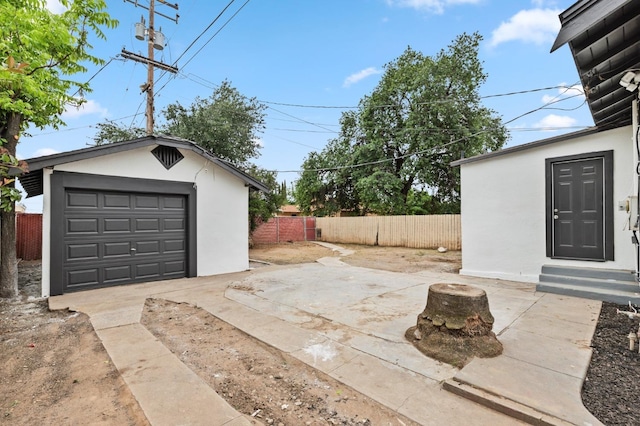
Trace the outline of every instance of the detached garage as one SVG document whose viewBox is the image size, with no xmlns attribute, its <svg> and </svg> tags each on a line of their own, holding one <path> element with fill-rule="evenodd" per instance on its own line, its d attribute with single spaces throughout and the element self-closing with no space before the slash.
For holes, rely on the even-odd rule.
<svg viewBox="0 0 640 426">
<path fill-rule="evenodd" d="M 135 140 L 56 154 L 27 160 L 30 172 L 19 179 L 28 196 L 43 195 L 43 228 L 42 295 L 46 297 L 72 291 L 159 280 L 210 275 L 240 271 L 248 269 L 248 189 L 267 191 L 264 185 L 189 141 L 170 137 L 149 136 Z"/>
</svg>

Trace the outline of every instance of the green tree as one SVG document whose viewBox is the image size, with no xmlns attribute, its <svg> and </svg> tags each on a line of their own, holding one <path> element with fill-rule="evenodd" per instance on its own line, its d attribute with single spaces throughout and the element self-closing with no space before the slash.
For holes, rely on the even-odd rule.
<svg viewBox="0 0 640 426">
<path fill-rule="evenodd" d="M 264 112 L 267 107 L 255 99 L 244 96 L 225 79 L 208 99 L 197 98 L 191 106 L 186 108 L 178 103 L 169 105 L 163 113 L 167 123 L 161 130 L 165 133 L 183 138 L 194 142 L 213 153 L 220 158 L 240 166 L 259 155 L 259 135 L 265 128 Z"/>
<path fill-rule="evenodd" d="M 381 80 L 372 93 L 361 100 L 357 110 L 342 115 L 340 136 L 329 143 L 321 153 L 312 153 L 305 161 L 302 174 L 297 184 L 296 198 L 300 203 L 323 211 L 324 205 L 332 201 L 339 205 L 331 209 L 359 209 L 361 213 L 372 212 L 379 214 L 446 213 L 459 212 L 460 193 L 459 170 L 448 165 L 462 155 L 470 156 L 498 149 L 503 146 L 507 138 L 507 132 L 496 112 L 481 105 L 479 87 L 487 80 L 477 53 L 482 37 L 478 33 L 470 35 L 462 34 L 446 49 L 430 58 L 408 47 L 398 59 L 387 64 Z"/>
<path fill-rule="evenodd" d="M 270 189 L 270 193 L 264 193 L 260 191 L 250 191 L 249 196 L 249 218 L 250 232 L 253 232 L 260 223 L 266 221 L 273 216 L 276 211 L 286 202 L 286 193 L 280 192 L 280 186 L 276 180 L 276 173 L 261 168 L 254 165 L 252 165 L 245 171 L 250 175 L 261 182 Z"/>
<path fill-rule="evenodd" d="M 97 146 L 109 143 L 119 142 L 136 139 L 146 135 L 146 130 L 144 129 L 135 127 L 127 128 L 119 126 L 115 123 L 110 121 L 105 121 L 105 122 L 97 124 L 98 132 L 94 135 L 93 140 Z"/>
<path fill-rule="evenodd" d="M 64 124 L 60 117 L 66 105 L 79 105 L 82 101 L 69 93 L 73 90 L 89 92 L 89 85 L 70 80 L 69 76 L 86 71 L 84 63 L 103 64 L 102 60 L 90 54 L 91 45 L 89 41 L 90 36 L 105 39 L 101 27 L 114 28 L 118 23 L 107 14 L 104 0 L 60 0 L 67 10 L 60 14 L 52 14 L 46 7 L 46 0 L 4 0 L 0 6 L 0 142 L 6 155 L 15 158 L 17 144 L 21 133 L 29 126 L 40 128 L 51 126 L 56 129 Z M 7 170 L 0 168 L 2 181 L 0 220 L 2 225 L 0 239 L 0 297 L 13 297 L 17 295 L 17 265 L 15 247 L 15 202 L 18 198 L 12 182 L 7 183 Z"/>
</svg>

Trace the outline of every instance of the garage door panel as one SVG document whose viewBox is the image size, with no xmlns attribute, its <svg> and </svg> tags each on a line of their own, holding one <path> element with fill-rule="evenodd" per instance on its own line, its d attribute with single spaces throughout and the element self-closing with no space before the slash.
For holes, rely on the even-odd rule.
<svg viewBox="0 0 640 426">
<path fill-rule="evenodd" d="M 99 246 L 96 242 L 91 244 L 69 244 L 67 247 L 67 257 L 66 259 L 71 261 L 75 260 L 79 260 L 98 259 L 99 253 Z"/>
<path fill-rule="evenodd" d="M 103 221 L 104 226 L 103 227 L 105 233 L 115 233 L 113 232 L 127 233 L 131 232 L 131 223 L 130 219 L 126 218 L 104 218 Z"/>
<path fill-rule="evenodd" d="M 136 265 L 136 277 L 140 279 L 149 279 L 156 278 L 161 276 L 161 267 L 160 263 L 145 263 Z"/>
<path fill-rule="evenodd" d="M 103 243 L 104 249 L 104 253 L 103 258 L 124 257 L 124 256 L 131 257 L 131 243 L 127 241 L 123 242 L 107 242 Z"/>
<path fill-rule="evenodd" d="M 163 222 L 165 232 L 166 231 L 183 231 L 187 228 L 186 227 L 185 219 L 181 218 L 168 218 L 163 220 L 164 224 Z"/>
<path fill-rule="evenodd" d="M 163 206 L 165 210 L 185 210 L 186 208 L 186 204 L 185 206 L 186 201 L 184 197 L 174 197 L 168 196 L 164 198 L 164 204 Z"/>
<path fill-rule="evenodd" d="M 148 209 L 159 210 L 160 206 L 159 196 L 134 195 L 135 205 L 135 209 Z"/>
<path fill-rule="evenodd" d="M 184 252 L 186 249 L 186 242 L 183 238 L 178 240 L 168 240 L 164 241 L 164 253 Z"/>
<path fill-rule="evenodd" d="M 130 193 L 114 191 L 67 190 L 67 204 L 64 212 L 66 226 L 63 245 L 66 255 L 63 265 L 63 290 L 77 290 L 187 276 L 187 197 L 183 195 Z"/>
<path fill-rule="evenodd" d="M 129 210 L 131 207 L 131 196 L 128 194 L 103 194 L 103 204 L 105 209 L 110 209 Z"/>
<path fill-rule="evenodd" d="M 97 210 L 99 205 L 99 196 L 94 192 L 85 192 L 73 191 L 71 192 L 67 192 L 66 203 L 66 207 L 72 209 L 92 209 Z"/>
<path fill-rule="evenodd" d="M 140 255 L 153 254 L 160 254 L 161 241 L 157 240 L 152 241 L 143 241 L 135 243 L 136 252 L 136 256 Z"/>
<path fill-rule="evenodd" d="M 164 264 L 165 270 L 165 274 L 184 274 L 186 270 L 186 266 L 185 261 L 181 260 L 176 260 L 178 261 L 167 262 Z"/>
<path fill-rule="evenodd" d="M 156 218 L 134 218 L 135 224 L 135 232 L 160 232 L 160 219 Z"/>
<path fill-rule="evenodd" d="M 88 269 L 72 270 L 67 272 L 68 287 L 87 286 L 95 285 L 99 284 L 99 268 L 92 268 Z"/>
<path fill-rule="evenodd" d="M 134 277 L 131 272 L 132 270 L 131 265 L 119 265 L 115 266 L 104 267 L 104 284 L 112 284 L 117 282 L 128 281 L 132 280 Z"/>
<path fill-rule="evenodd" d="M 93 219 L 71 218 L 66 219 L 66 230 L 67 234 L 98 234 L 99 230 L 99 223 L 98 219 L 92 218 Z"/>
</svg>

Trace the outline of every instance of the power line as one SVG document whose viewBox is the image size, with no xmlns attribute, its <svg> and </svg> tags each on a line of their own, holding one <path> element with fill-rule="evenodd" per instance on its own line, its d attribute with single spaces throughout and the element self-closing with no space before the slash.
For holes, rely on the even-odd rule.
<svg viewBox="0 0 640 426">
<path fill-rule="evenodd" d="M 484 129 L 469 135 L 453 140 L 440 146 L 395 157 L 382 159 L 374 161 L 350 165 L 340 166 L 329 168 L 308 169 L 298 170 L 282 170 L 284 171 L 275 170 L 269 171 L 273 173 L 302 173 L 306 171 L 315 172 L 322 172 L 335 171 L 356 168 L 384 163 L 410 157 L 416 155 L 420 155 L 425 154 L 434 149 L 442 149 L 462 141 L 479 135 L 487 132 L 492 129 Z M 517 120 L 522 117 L 537 111 L 544 109 L 548 106 L 562 101 L 567 100 L 580 95 L 575 95 L 565 98 L 557 98 L 571 88 L 569 86 L 564 92 L 550 100 L 542 106 L 529 111 L 503 123 L 503 125 Z M 435 155 L 447 153 L 446 152 L 441 152 L 433 153 L 427 156 L 428 157 Z"/>
<path fill-rule="evenodd" d="M 234 19 L 237 15 L 251 0 L 246 0 L 244 4 L 223 24 L 221 28 L 212 35 L 187 61 L 183 64 L 181 68 L 183 69 L 203 50 L 213 39 L 216 36 L 222 31 L 230 21 Z M 167 85 L 170 80 L 168 80 L 156 93 L 160 92 Z"/>
</svg>

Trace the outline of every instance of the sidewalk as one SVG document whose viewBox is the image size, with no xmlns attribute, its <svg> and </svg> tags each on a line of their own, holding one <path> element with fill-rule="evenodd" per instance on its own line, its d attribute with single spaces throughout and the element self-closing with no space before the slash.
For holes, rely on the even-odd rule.
<svg viewBox="0 0 640 426">
<path fill-rule="evenodd" d="M 164 347 L 139 323 L 145 299 L 151 297 L 189 303 L 205 309 L 230 324 L 326 373 L 413 420 L 424 425 L 517 424 L 517 419 L 540 424 L 601 424 L 581 405 L 580 390 L 591 355 L 589 344 L 600 308 L 599 302 L 535 292 L 532 285 L 433 273 L 401 274 L 348 266 L 331 258 L 327 265 L 321 263 L 263 268 L 244 273 L 134 285 L 67 294 L 50 298 L 50 309 L 69 308 L 87 313 L 110 356 L 153 425 L 200 424 L 229 425 L 251 424 L 248 418 L 238 413 Z M 472 284 L 487 291 L 491 310 L 496 319 L 494 330 L 504 345 L 504 355 L 492 359 L 476 359 L 461 370 L 425 357 L 402 337 L 425 306 L 428 286 L 437 282 Z M 312 346 L 336 355 L 324 359 L 313 355 Z"/>
</svg>

